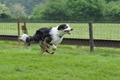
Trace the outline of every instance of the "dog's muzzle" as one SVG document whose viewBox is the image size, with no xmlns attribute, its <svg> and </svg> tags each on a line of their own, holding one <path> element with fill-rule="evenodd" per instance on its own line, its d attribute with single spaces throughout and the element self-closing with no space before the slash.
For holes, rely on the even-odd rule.
<svg viewBox="0 0 120 80">
<path fill-rule="evenodd" d="M 70 31 L 74 30 L 72 29 L 68 30 L 65 30 L 65 33 L 70 34 L 71 34 Z"/>
</svg>

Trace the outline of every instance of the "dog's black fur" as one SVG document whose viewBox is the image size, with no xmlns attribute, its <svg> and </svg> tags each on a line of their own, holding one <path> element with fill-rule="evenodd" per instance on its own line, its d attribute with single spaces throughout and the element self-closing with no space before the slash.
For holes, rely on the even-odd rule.
<svg viewBox="0 0 120 80">
<path fill-rule="evenodd" d="M 39 43 L 39 41 L 43 41 L 45 38 L 51 38 L 49 33 L 48 32 L 52 29 L 50 28 L 42 28 L 38 30 L 37 30 L 35 34 L 34 35 L 34 36 L 27 37 L 26 40 L 27 46 L 30 46 L 31 42 L 34 42 Z M 51 42 L 47 39 L 46 42 L 48 43 Z"/>
</svg>

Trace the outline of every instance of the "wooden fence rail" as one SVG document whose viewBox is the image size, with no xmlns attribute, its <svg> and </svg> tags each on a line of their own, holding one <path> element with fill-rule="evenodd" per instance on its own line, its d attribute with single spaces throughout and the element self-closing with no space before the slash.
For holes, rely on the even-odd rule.
<svg viewBox="0 0 120 80">
<path fill-rule="evenodd" d="M 94 47 L 107 47 L 116 48 L 120 48 L 120 40 L 106 40 L 98 39 L 94 39 Z M 64 45 L 70 45 L 83 46 L 90 46 L 90 40 L 89 39 L 85 39 L 73 38 L 64 38 L 61 44 Z M 0 40 L 5 40 L 14 41 L 18 41 L 18 36 L 16 35 L 0 35 Z"/>
</svg>

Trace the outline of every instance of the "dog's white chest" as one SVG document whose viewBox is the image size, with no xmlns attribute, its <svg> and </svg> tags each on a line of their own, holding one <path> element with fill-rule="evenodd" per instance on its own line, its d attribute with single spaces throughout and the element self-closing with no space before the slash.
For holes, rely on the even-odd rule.
<svg viewBox="0 0 120 80">
<path fill-rule="evenodd" d="M 64 38 L 59 36 L 63 36 L 63 32 L 58 30 L 56 26 L 54 29 L 53 27 L 50 33 L 50 34 L 52 38 L 51 44 L 52 43 L 56 45 L 60 44 L 63 39 Z"/>
<path fill-rule="evenodd" d="M 56 45 L 60 44 L 63 39 L 64 38 L 57 37 L 59 36 L 54 36 L 52 41 L 50 41 Z"/>
</svg>

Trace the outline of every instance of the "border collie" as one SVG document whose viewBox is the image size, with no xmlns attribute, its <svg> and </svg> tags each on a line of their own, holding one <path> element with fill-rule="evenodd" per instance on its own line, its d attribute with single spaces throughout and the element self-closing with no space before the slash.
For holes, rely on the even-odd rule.
<svg viewBox="0 0 120 80">
<path fill-rule="evenodd" d="M 55 53 L 53 52 L 48 51 L 47 47 L 48 48 L 52 48 L 50 49 L 56 50 L 57 48 L 56 44 L 57 45 L 60 44 L 63 39 L 64 34 L 70 34 L 70 31 L 74 30 L 71 28 L 70 27 L 68 24 L 62 24 L 60 25 L 56 26 L 58 27 L 48 28 L 42 28 L 38 29 L 34 35 L 35 36 L 29 36 L 26 34 L 21 35 L 19 39 L 25 42 L 27 46 L 30 46 L 31 43 L 34 42 L 38 43 L 40 45 L 41 49 L 40 55 L 41 53 L 42 55 L 45 51 L 51 54 Z"/>
</svg>

